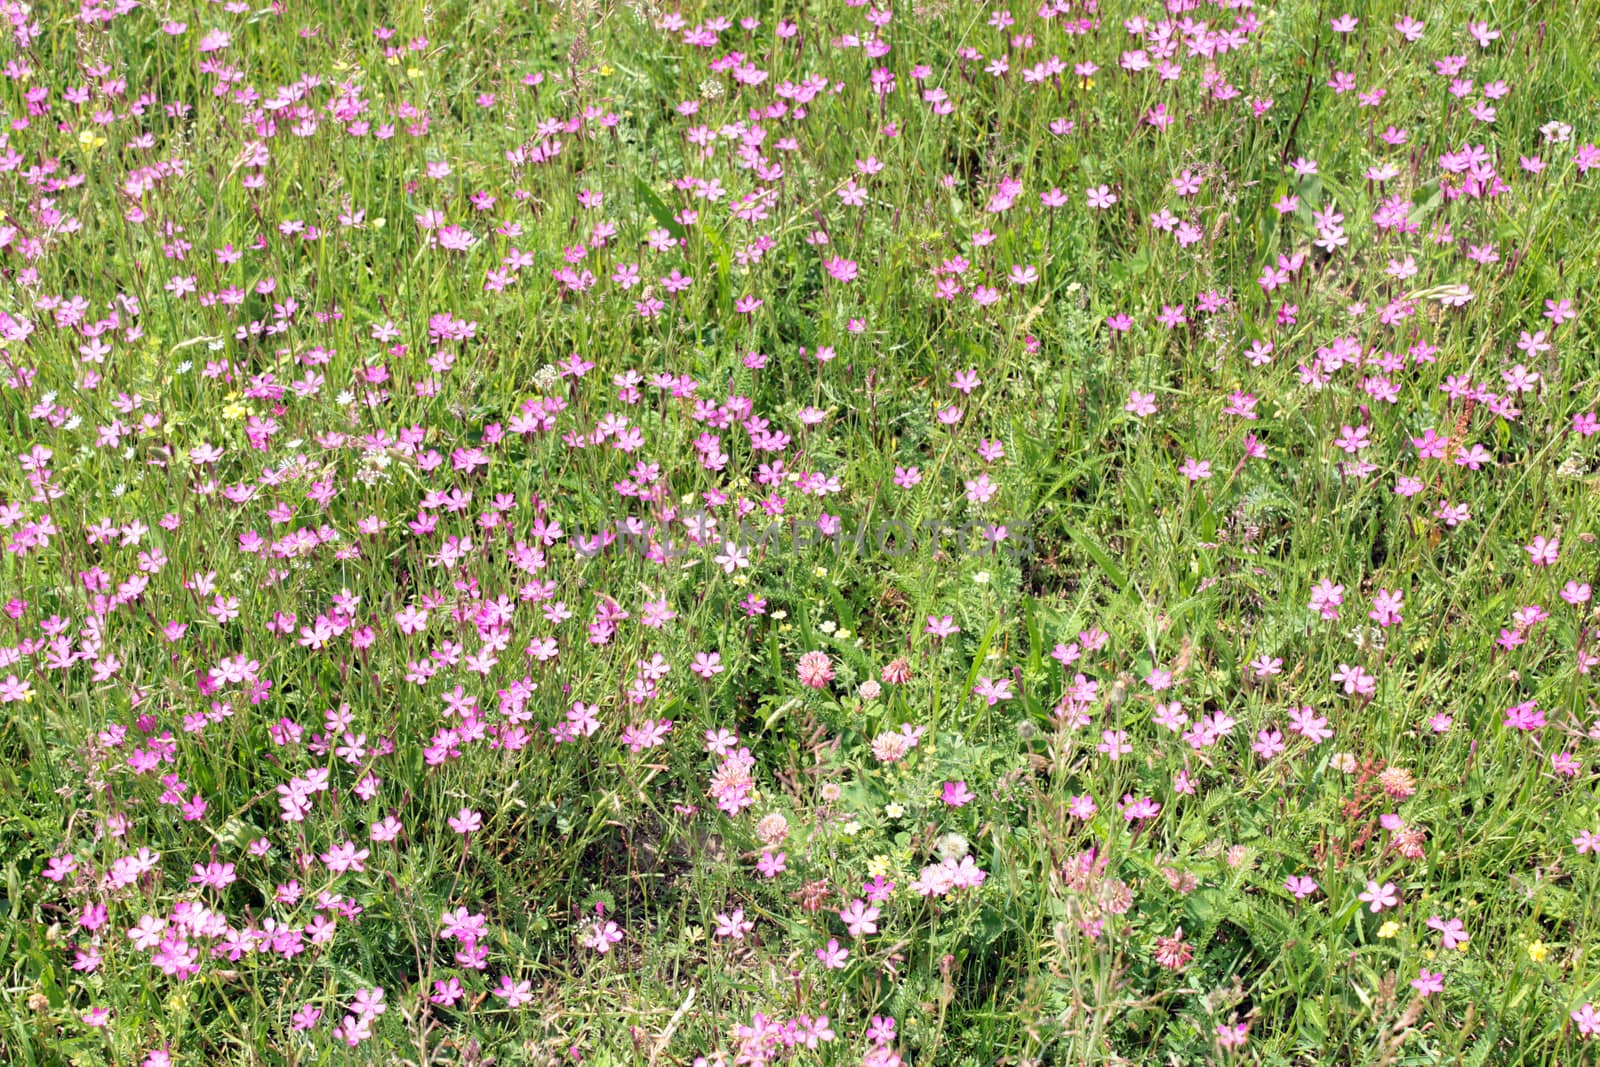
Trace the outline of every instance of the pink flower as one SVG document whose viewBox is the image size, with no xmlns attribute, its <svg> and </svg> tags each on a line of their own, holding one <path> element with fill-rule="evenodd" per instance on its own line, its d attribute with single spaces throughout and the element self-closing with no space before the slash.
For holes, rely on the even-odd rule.
<svg viewBox="0 0 1600 1067">
<path fill-rule="evenodd" d="M 1530 555 L 1533 566 L 1549 566 L 1557 562 L 1559 555 L 1560 539 L 1557 537 L 1548 539 L 1543 536 L 1536 536 L 1530 545 L 1524 546 L 1524 550 Z"/>
<path fill-rule="evenodd" d="M 806 688 L 823 689 L 836 676 L 826 653 L 818 651 L 805 652 L 800 658 L 797 668 L 799 680 Z"/>
<path fill-rule="evenodd" d="M 1342 685 L 1344 692 L 1348 694 L 1358 694 L 1365 697 L 1370 697 L 1376 692 L 1377 682 L 1376 678 L 1365 671 L 1362 667 L 1340 663 L 1332 676 L 1332 682 Z"/>
<path fill-rule="evenodd" d="M 952 807 L 962 807 L 976 799 L 975 795 L 971 793 L 965 781 L 946 781 L 943 786 L 942 799 L 945 804 Z"/>
<path fill-rule="evenodd" d="M 1303 900 L 1317 892 L 1318 886 L 1310 877 L 1299 875 L 1292 875 L 1285 882 L 1286 889 L 1294 895 L 1297 900 Z"/>
<path fill-rule="evenodd" d="M 1256 741 L 1252 744 L 1252 748 L 1262 760 L 1270 760 L 1285 750 L 1285 746 L 1282 733 L 1276 729 L 1266 728 L 1258 732 Z"/>
<path fill-rule="evenodd" d="M 614 921 L 606 920 L 595 920 L 587 929 L 582 939 L 583 945 L 600 954 L 607 954 L 612 946 L 623 939 L 623 933 Z"/>
<path fill-rule="evenodd" d="M 860 937 L 878 932 L 877 920 L 881 913 L 880 909 L 857 898 L 838 913 L 840 918 L 846 925 L 848 931 L 852 937 Z"/>
<path fill-rule="evenodd" d="M 1418 978 L 1414 979 L 1410 984 L 1420 995 L 1426 996 L 1442 992 L 1443 988 L 1443 974 L 1439 972 L 1431 972 L 1424 968 L 1420 970 Z"/>
<path fill-rule="evenodd" d="M 1102 741 L 1096 747 L 1098 751 L 1107 755 L 1113 763 L 1123 755 L 1131 753 L 1132 747 L 1129 742 L 1125 731 L 1102 730 Z"/>
<path fill-rule="evenodd" d="M 1536 707 L 1536 701 L 1529 700 L 1506 709 L 1504 725 L 1509 728 L 1530 731 L 1542 728 L 1546 723 L 1544 712 Z"/>
<path fill-rule="evenodd" d="M 1123 818 L 1130 823 L 1145 819 L 1154 818 L 1161 811 L 1161 805 L 1152 798 L 1147 797 L 1135 799 L 1131 794 L 1125 794 L 1119 806 Z"/>
<path fill-rule="evenodd" d="M 742 941 L 747 933 L 753 930 L 754 922 L 745 918 L 745 914 L 742 908 L 736 908 L 730 913 L 718 913 L 715 917 L 716 924 L 715 937 Z"/>
<path fill-rule="evenodd" d="M 1289 729 L 1315 743 L 1319 743 L 1332 737 L 1334 733 L 1328 727 L 1328 720 L 1316 714 L 1313 708 L 1306 706 L 1289 711 Z"/>
<path fill-rule="evenodd" d="M 843 969 L 850 954 L 848 950 L 841 947 L 836 939 L 830 938 L 825 948 L 816 949 L 816 955 L 825 969 Z"/>
<path fill-rule="evenodd" d="M 448 826 L 455 832 L 462 835 L 467 835 L 475 832 L 483 826 L 483 818 L 481 814 L 463 806 L 456 815 L 447 819 Z"/>
<path fill-rule="evenodd" d="M 1430 928 L 1440 933 L 1443 949 L 1447 951 L 1463 947 L 1470 941 L 1470 936 L 1466 932 L 1463 920 L 1456 918 L 1446 920 L 1436 915 L 1428 919 L 1426 925 Z"/>
<path fill-rule="evenodd" d="M 1011 678 L 994 679 L 984 676 L 980 676 L 973 688 L 974 695 L 982 697 L 991 708 L 1001 701 L 1008 700 L 1013 697 Z"/>
<path fill-rule="evenodd" d="M 1312 590 L 1308 609 L 1319 613 L 1324 620 L 1334 621 L 1339 618 L 1339 608 L 1343 602 L 1344 586 L 1335 583 L 1324 577 Z"/>
<path fill-rule="evenodd" d="M 506 1001 L 507 1008 L 513 1009 L 521 1007 L 533 1001 L 534 996 L 531 990 L 531 982 L 527 980 L 515 981 L 508 975 L 501 975 L 499 986 L 495 991 L 495 995 Z"/>
<path fill-rule="evenodd" d="M 1369 618 L 1386 628 L 1402 622 L 1403 593 L 1398 590 L 1380 589 L 1374 596 L 1372 609 L 1369 613 Z"/>
<path fill-rule="evenodd" d="M 1376 880 L 1368 880 L 1366 884 L 1366 890 L 1358 896 L 1358 900 L 1367 903 L 1373 913 L 1380 913 L 1384 908 L 1397 906 L 1399 899 L 1394 883 L 1387 882 L 1380 885 Z"/>
</svg>

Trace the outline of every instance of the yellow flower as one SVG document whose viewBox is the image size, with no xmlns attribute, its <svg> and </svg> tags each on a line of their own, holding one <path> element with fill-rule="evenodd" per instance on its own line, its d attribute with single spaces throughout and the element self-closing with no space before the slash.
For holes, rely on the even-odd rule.
<svg viewBox="0 0 1600 1067">
<path fill-rule="evenodd" d="M 892 858 L 886 855 L 879 855 L 872 857 L 867 863 L 867 874 L 872 877 L 887 876 L 892 868 Z"/>
<path fill-rule="evenodd" d="M 1378 931 L 1378 937 L 1385 939 L 1393 938 L 1399 932 L 1400 926 L 1396 921 L 1390 920 L 1382 924 Z"/>
<path fill-rule="evenodd" d="M 423 72 L 420 68 L 414 67 L 409 67 L 407 70 L 407 76 L 413 80 L 423 78 Z"/>
<path fill-rule="evenodd" d="M 96 149 L 105 145 L 107 141 L 105 137 L 93 129 L 84 129 L 78 135 L 77 140 L 80 146 L 89 151 Z"/>
<path fill-rule="evenodd" d="M 1528 944 L 1527 953 L 1531 961 L 1538 963 L 1543 962 L 1546 958 L 1549 951 L 1548 947 L 1540 939 Z"/>
<path fill-rule="evenodd" d="M 248 409 L 241 403 L 236 401 L 226 404 L 222 410 L 222 417 L 229 420 L 236 420 L 244 417 L 247 413 Z"/>
<path fill-rule="evenodd" d="M 609 77 L 613 72 L 613 68 L 608 64 L 602 64 L 599 69 L 599 75 Z"/>
</svg>

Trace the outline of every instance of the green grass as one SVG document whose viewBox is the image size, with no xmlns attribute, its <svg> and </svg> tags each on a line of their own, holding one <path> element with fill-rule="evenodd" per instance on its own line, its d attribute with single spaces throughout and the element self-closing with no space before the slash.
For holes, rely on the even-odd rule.
<svg viewBox="0 0 1600 1067">
<path fill-rule="evenodd" d="M 493 3 L 11 7 L 0 168 L 0 602 L 0 1063 L 38 1065 L 801 1063 L 970 1067 L 1102 1064 L 1577 1064 L 1599 1041 L 1598 766 L 1600 375 L 1594 325 L 1598 27 L 1584 3 L 1156 5 L 858 5 Z"/>
</svg>

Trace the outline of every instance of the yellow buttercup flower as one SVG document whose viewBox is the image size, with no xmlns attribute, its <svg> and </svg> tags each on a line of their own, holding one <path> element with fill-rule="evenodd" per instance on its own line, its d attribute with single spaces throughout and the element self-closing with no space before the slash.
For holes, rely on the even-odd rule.
<svg viewBox="0 0 1600 1067">
<path fill-rule="evenodd" d="M 1378 931 L 1378 937 L 1385 939 L 1393 938 L 1399 931 L 1400 927 L 1397 922 L 1391 920 L 1382 924 Z"/>
<path fill-rule="evenodd" d="M 1528 944 L 1527 953 L 1531 961 L 1538 963 L 1543 962 L 1548 955 L 1549 949 L 1540 939 Z"/>
<path fill-rule="evenodd" d="M 85 150 L 92 151 L 107 144 L 107 139 L 98 132 L 92 129 L 84 129 L 78 134 L 77 141 Z"/>
</svg>

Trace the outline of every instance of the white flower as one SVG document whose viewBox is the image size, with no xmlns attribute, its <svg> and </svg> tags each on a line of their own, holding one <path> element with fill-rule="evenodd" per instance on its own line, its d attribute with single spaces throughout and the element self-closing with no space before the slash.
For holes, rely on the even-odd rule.
<svg viewBox="0 0 1600 1067">
<path fill-rule="evenodd" d="M 1552 120 L 1539 128 L 1547 143 L 1559 144 L 1567 142 L 1571 137 L 1573 131 L 1571 126 L 1559 121 Z"/>
</svg>

